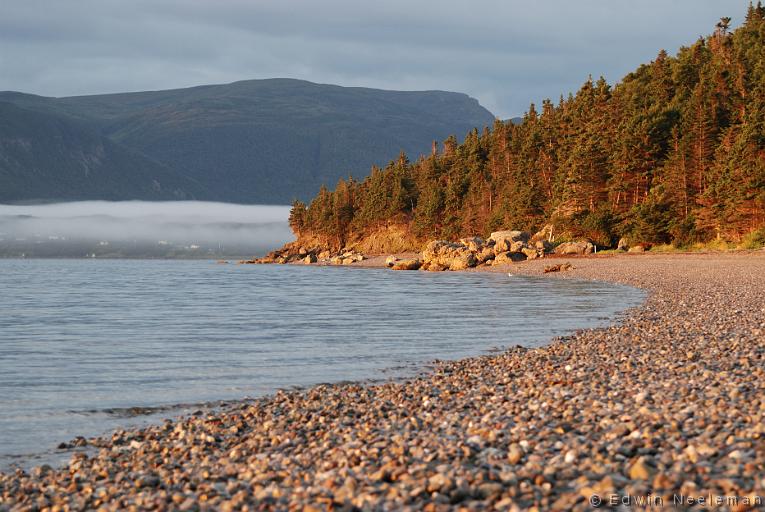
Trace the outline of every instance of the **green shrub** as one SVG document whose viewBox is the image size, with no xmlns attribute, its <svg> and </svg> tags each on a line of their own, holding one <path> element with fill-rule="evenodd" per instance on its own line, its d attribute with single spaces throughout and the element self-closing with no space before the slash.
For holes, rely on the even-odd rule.
<svg viewBox="0 0 765 512">
<path fill-rule="evenodd" d="M 743 238 L 738 248 L 752 250 L 760 249 L 765 247 L 765 228 L 761 228 L 751 232 L 744 237 Z"/>
</svg>

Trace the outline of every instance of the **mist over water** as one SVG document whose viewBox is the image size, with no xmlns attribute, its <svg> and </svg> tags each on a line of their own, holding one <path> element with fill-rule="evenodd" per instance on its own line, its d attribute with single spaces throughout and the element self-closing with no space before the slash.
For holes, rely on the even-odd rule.
<svg viewBox="0 0 765 512">
<path fill-rule="evenodd" d="M 292 239 L 292 234 L 288 226 L 289 206 L 251 205 L 194 201 L 162 202 L 130 201 L 120 202 L 98 201 L 84 201 L 38 205 L 0 205 L 0 257 L 181 257 L 185 258 L 228 257 L 247 257 L 262 254 Z"/>
</svg>

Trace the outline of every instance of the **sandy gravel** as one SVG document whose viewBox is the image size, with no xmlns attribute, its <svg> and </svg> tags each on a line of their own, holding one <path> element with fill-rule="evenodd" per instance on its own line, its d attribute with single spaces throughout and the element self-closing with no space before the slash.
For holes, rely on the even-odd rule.
<svg viewBox="0 0 765 512">
<path fill-rule="evenodd" d="M 583 331 L 539 349 L 513 349 L 505 353 L 441 364 L 430 376 L 396 384 L 320 386 L 304 392 L 283 393 L 212 416 L 194 417 L 140 430 L 115 433 L 112 438 L 92 441 L 102 449 L 93 457 L 76 456 L 66 469 L 39 468 L 31 472 L 0 475 L 0 510 L 31 510 L 53 505 L 63 509 L 300 510 L 476 510 L 493 509 L 586 510 L 591 502 L 607 505 L 613 500 L 661 500 L 667 508 L 678 500 L 713 500 L 716 509 L 744 510 L 747 500 L 765 499 L 765 253 L 724 255 L 641 255 L 568 259 L 576 268 L 550 277 L 600 279 L 642 287 L 652 292 L 646 302 L 613 327 Z M 537 275 L 551 260 L 538 260 L 492 270 Z"/>
</svg>

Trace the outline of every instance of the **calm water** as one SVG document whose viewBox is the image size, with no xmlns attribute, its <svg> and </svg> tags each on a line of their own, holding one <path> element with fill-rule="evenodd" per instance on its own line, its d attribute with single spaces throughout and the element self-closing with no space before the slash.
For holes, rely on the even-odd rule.
<svg viewBox="0 0 765 512">
<path fill-rule="evenodd" d="M 49 260 L 0 260 L 0 466 L 51 461 L 58 443 L 165 416 L 174 416 L 188 409 L 171 409 L 146 417 L 129 417 L 124 408 L 190 404 L 260 395 L 282 388 L 351 379 L 388 378 L 434 359 L 460 358 L 518 344 L 534 346 L 579 327 L 596 326 L 643 299 L 642 292 L 629 288 L 586 282 L 547 280 L 486 273 L 431 273 L 325 267 L 222 265 L 203 261 Z"/>
</svg>

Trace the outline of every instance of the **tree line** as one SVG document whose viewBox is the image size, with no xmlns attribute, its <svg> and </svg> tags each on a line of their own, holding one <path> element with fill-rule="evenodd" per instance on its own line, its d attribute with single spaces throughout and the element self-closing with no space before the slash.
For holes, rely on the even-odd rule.
<svg viewBox="0 0 765 512">
<path fill-rule="evenodd" d="M 419 239 L 454 239 L 504 229 L 536 230 L 549 223 L 562 237 L 587 238 L 602 246 L 611 246 L 622 236 L 637 242 L 685 244 L 720 239 L 735 241 L 765 226 L 765 7 L 750 5 L 743 25 L 730 31 L 730 18 L 721 18 L 713 34 L 679 50 L 674 57 L 661 50 L 655 60 L 636 69 L 613 86 L 590 77 L 575 94 L 530 106 L 520 123 L 496 121 L 492 127 L 469 132 L 461 144 L 452 135 L 431 153 L 412 162 L 403 154 L 383 168 L 375 167 L 364 181 L 341 180 L 333 191 L 323 188 L 308 205 L 295 201 L 289 223 L 298 236 L 318 236 L 340 247 L 392 224 L 403 225 Z"/>
</svg>

